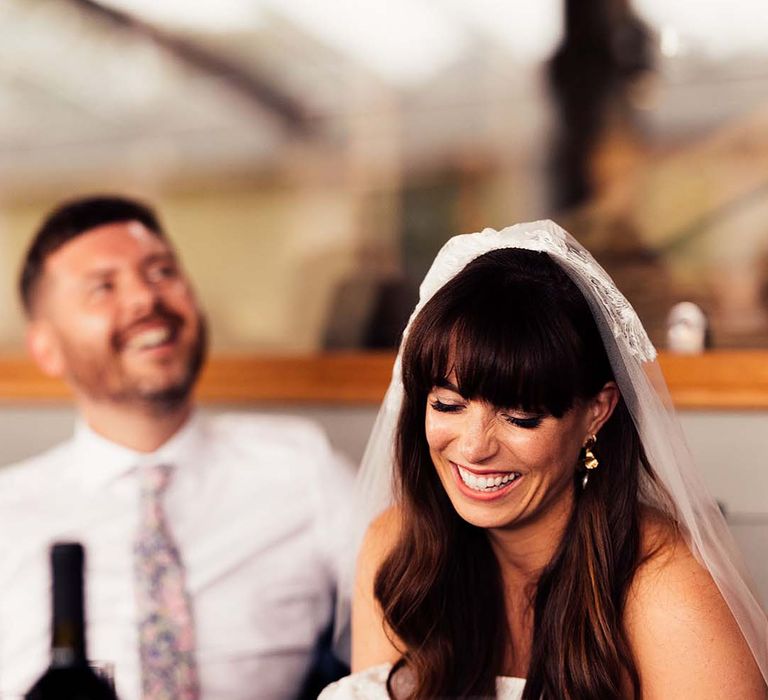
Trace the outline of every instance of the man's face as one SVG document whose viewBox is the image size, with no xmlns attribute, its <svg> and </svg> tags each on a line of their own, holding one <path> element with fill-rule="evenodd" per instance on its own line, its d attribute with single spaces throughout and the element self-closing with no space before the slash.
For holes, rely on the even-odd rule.
<svg viewBox="0 0 768 700">
<path fill-rule="evenodd" d="M 166 242 L 154 235 L 137 221 L 110 223 L 83 233 L 54 252 L 47 259 L 39 286 L 29 334 L 30 347 L 37 360 L 48 373 L 65 377 L 81 398 L 92 401 L 155 405 L 176 405 L 185 401 L 193 386 L 205 355 L 205 326 L 192 289 L 172 250 Z"/>
</svg>

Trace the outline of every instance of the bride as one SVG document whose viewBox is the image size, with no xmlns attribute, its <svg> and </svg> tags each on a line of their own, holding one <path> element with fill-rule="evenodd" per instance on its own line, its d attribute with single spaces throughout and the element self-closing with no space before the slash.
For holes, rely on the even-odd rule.
<svg viewBox="0 0 768 700">
<path fill-rule="evenodd" d="M 409 323 L 388 391 L 367 450 L 360 477 L 361 528 L 375 516 L 360 547 L 355 582 L 341 592 L 352 595 L 352 675 L 325 689 L 321 700 L 496 697 L 505 699 L 706 698 L 765 699 L 768 674 L 768 621 L 748 587 L 725 523 L 695 473 L 655 359 L 655 351 L 633 310 L 604 271 L 576 241 L 553 222 L 540 222 L 452 238 L 439 254 L 421 288 L 421 299 Z"/>
</svg>

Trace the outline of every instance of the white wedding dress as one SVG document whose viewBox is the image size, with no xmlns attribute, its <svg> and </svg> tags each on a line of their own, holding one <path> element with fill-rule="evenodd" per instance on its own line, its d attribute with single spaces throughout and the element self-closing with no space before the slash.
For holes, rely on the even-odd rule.
<svg viewBox="0 0 768 700">
<path fill-rule="evenodd" d="M 386 687 L 386 682 L 392 664 L 383 664 L 366 669 L 343 678 L 325 688 L 317 700 L 390 700 Z M 520 700 L 525 684 L 525 680 L 521 678 L 509 677 L 499 677 L 496 682 L 497 700 Z"/>
</svg>

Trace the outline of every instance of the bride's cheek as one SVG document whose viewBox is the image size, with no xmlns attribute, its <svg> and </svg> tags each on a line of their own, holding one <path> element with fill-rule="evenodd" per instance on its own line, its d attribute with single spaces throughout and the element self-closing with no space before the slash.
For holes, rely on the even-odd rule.
<svg viewBox="0 0 768 700">
<path fill-rule="evenodd" d="M 425 422 L 425 436 L 428 444 L 431 450 L 439 450 L 445 447 L 450 441 L 449 429 L 441 418 L 428 415 Z"/>
<path fill-rule="evenodd" d="M 542 439 L 538 436 L 522 435 L 513 440 L 509 440 L 506 444 L 508 452 L 515 464 L 522 468 L 537 473 L 548 472 L 552 469 L 552 465 L 561 459 L 557 445 L 550 442 L 546 439 Z"/>
</svg>

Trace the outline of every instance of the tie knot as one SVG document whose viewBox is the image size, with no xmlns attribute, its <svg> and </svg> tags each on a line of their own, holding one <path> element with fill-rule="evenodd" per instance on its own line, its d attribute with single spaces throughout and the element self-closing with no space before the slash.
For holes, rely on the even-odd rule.
<svg viewBox="0 0 768 700">
<path fill-rule="evenodd" d="M 140 476 L 142 492 L 146 495 L 151 496 L 158 497 L 163 494 L 169 483 L 172 473 L 172 465 L 168 464 L 158 464 L 154 465 L 140 467 Z"/>
</svg>

